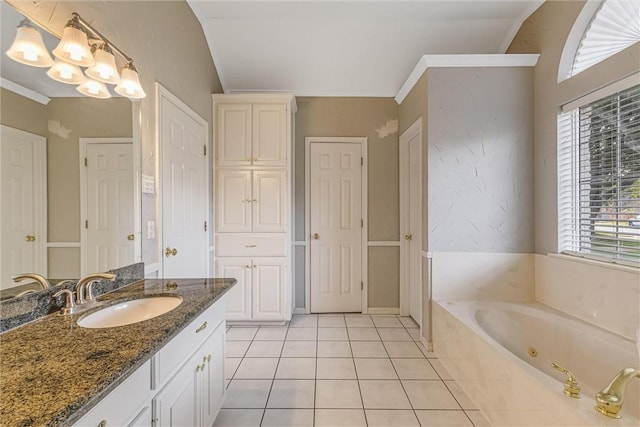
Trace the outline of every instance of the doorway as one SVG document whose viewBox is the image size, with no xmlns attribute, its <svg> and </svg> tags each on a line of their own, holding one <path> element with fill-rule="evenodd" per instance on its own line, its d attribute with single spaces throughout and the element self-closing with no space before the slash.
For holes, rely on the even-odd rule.
<svg viewBox="0 0 640 427">
<path fill-rule="evenodd" d="M 403 237 L 400 249 L 400 296 L 401 302 L 400 313 L 404 316 L 410 316 L 422 327 L 422 260 L 421 256 L 422 226 L 422 118 L 418 118 L 399 138 L 400 206 L 400 225 Z"/>
<path fill-rule="evenodd" d="M 306 241 L 307 245 L 306 300 L 307 312 L 319 313 L 340 312 L 367 312 L 366 274 L 366 252 L 367 231 L 365 218 L 367 202 L 366 147 L 367 138 L 306 138 Z"/>
</svg>

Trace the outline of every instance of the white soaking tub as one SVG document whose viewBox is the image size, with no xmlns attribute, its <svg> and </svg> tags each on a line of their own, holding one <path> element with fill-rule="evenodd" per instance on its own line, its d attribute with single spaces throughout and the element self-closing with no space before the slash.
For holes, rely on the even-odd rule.
<svg viewBox="0 0 640 427">
<path fill-rule="evenodd" d="M 576 319 L 541 304 L 481 301 L 433 301 L 433 337 L 434 351 L 447 369 L 494 426 L 640 426 L 640 380 L 636 379 L 629 382 L 620 420 L 609 418 L 595 412 L 595 394 L 609 383 L 618 371 L 626 367 L 640 368 L 640 359 L 635 342 Z M 573 372 L 582 389 L 580 399 L 573 399 L 563 394 L 563 386 L 566 376 L 550 367 L 552 361 Z"/>
</svg>

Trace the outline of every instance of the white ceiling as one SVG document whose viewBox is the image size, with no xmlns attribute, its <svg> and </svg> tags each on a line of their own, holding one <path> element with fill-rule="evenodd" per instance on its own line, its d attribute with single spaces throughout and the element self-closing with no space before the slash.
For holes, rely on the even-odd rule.
<svg viewBox="0 0 640 427">
<path fill-rule="evenodd" d="M 503 54 L 523 22 L 544 0 L 487 0 L 349 1 L 299 1 L 187 0 L 201 23 L 225 92 L 229 93 L 262 91 L 289 92 L 301 96 L 395 96 L 423 54 Z"/>
</svg>

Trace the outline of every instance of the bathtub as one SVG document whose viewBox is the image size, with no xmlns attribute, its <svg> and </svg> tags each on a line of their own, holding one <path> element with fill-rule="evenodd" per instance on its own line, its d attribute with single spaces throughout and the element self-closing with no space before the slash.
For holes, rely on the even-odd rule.
<svg viewBox="0 0 640 427">
<path fill-rule="evenodd" d="M 627 390 L 620 420 L 611 419 L 595 412 L 595 393 L 607 385 L 619 370 L 625 367 L 640 367 L 637 345 L 632 341 L 576 319 L 541 304 L 481 301 L 433 301 L 433 337 L 434 351 L 445 367 L 491 423 L 497 426 L 640 426 L 640 380 L 632 380 Z M 573 372 L 582 388 L 580 399 L 572 399 L 563 394 L 563 383 L 566 376 L 550 367 L 552 361 Z"/>
</svg>

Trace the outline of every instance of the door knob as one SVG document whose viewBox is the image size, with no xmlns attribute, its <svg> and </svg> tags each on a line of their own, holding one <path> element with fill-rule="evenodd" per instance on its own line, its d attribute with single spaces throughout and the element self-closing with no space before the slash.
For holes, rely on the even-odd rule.
<svg viewBox="0 0 640 427">
<path fill-rule="evenodd" d="M 412 239 L 412 234 L 406 234 L 405 236 L 405 240 L 411 241 Z"/>
<path fill-rule="evenodd" d="M 26 235 L 25 240 L 28 242 L 32 242 L 36 240 L 36 237 L 32 235 Z"/>
<path fill-rule="evenodd" d="M 172 251 L 172 255 L 175 256 L 178 254 L 178 250 L 175 248 L 173 248 Z"/>
<path fill-rule="evenodd" d="M 166 247 L 165 252 L 165 256 L 167 257 L 172 256 L 170 255 L 176 256 L 178 252 L 176 248 L 174 248 Z"/>
<path fill-rule="evenodd" d="M 135 235 L 133 234 L 129 234 L 127 237 L 128 240 L 131 241 L 135 240 Z"/>
<path fill-rule="evenodd" d="M 312 236 L 312 239 L 317 240 L 319 239 L 319 235 L 318 233 L 314 233 Z"/>
</svg>

